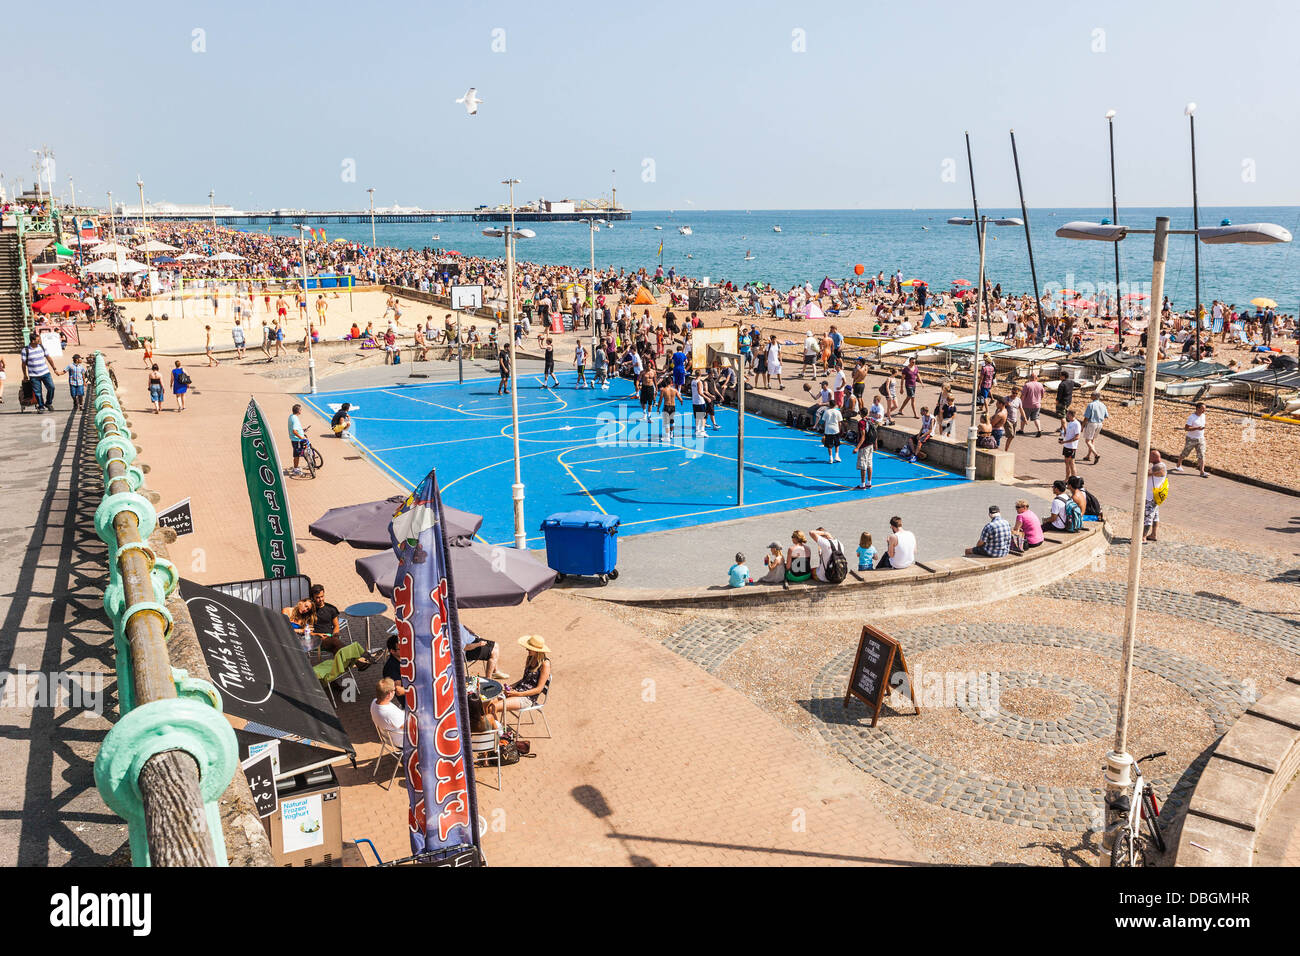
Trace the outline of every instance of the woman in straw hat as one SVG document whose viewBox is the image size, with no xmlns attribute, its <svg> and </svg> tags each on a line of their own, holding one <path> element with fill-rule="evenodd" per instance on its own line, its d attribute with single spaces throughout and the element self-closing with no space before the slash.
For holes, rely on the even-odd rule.
<svg viewBox="0 0 1300 956">
<path fill-rule="evenodd" d="M 506 711 L 519 711 L 548 692 L 551 675 L 550 649 L 541 635 L 524 635 L 517 641 L 527 652 L 523 675 L 518 681 L 505 687 L 504 695 L 491 702 L 495 717 L 504 718 Z"/>
</svg>

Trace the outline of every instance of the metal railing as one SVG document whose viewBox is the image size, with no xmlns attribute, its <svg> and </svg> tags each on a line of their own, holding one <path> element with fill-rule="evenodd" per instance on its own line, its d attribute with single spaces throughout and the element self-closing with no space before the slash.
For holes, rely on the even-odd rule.
<svg viewBox="0 0 1300 956">
<path fill-rule="evenodd" d="M 233 730 L 222 714 L 221 697 L 212 685 L 171 667 L 167 645 L 174 623 L 166 602 L 180 581 L 174 565 L 155 554 L 147 542 L 158 524 L 153 504 L 138 491 L 143 482 L 142 470 L 134 464 L 136 450 L 103 355 L 97 352 L 93 361 L 92 401 L 90 405 L 98 438 L 94 456 L 103 470 L 105 495 L 95 513 L 96 532 L 109 550 L 109 580 L 103 603 L 114 629 L 120 717 L 99 748 L 94 769 L 96 784 L 107 805 L 127 821 L 134 866 L 225 866 L 227 861 L 218 804 L 238 764 L 238 748 Z"/>
</svg>

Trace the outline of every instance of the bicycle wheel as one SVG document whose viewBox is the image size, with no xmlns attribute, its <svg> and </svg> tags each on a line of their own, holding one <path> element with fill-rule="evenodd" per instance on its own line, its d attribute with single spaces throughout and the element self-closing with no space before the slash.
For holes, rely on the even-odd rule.
<svg viewBox="0 0 1300 956">
<path fill-rule="evenodd" d="M 308 460 L 314 475 L 315 471 L 323 468 L 324 464 L 323 458 L 313 445 L 309 450 Z"/>
<path fill-rule="evenodd" d="M 1124 826 L 1116 833 L 1111 853 L 1110 864 L 1111 868 L 1126 867 L 1132 866 L 1132 847 L 1134 835 L 1128 827 Z"/>
<path fill-rule="evenodd" d="M 1142 804 L 1143 814 L 1149 835 L 1153 844 L 1160 853 L 1166 852 L 1167 845 L 1160 828 L 1159 813 L 1153 790 L 1149 784 L 1144 789 L 1142 797 Z"/>
</svg>

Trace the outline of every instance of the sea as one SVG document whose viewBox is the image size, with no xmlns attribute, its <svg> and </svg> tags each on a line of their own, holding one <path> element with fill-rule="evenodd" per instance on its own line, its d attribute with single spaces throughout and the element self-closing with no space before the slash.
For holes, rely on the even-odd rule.
<svg viewBox="0 0 1300 956">
<path fill-rule="evenodd" d="M 948 217 L 969 215 L 969 209 L 857 210 L 678 210 L 634 211 L 629 220 L 603 225 L 595 235 L 596 265 L 653 269 L 661 260 L 665 268 L 710 281 L 765 282 L 784 292 L 794 283 L 851 277 L 860 264 L 864 275 L 902 271 L 905 278 L 926 280 L 932 290 L 947 289 L 954 280 L 977 281 L 978 244 L 975 226 L 949 226 Z M 1012 292 L 1032 291 L 1028 239 L 1031 243 L 1040 291 L 1068 289 L 1089 299 L 1115 289 L 1114 246 L 1109 243 L 1060 239 L 1053 233 L 1071 219 L 1099 222 L 1111 216 L 1110 208 L 1031 209 L 1028 230 L 1014 226 L 987 226 L 985 281 Z M 1277 301 L 1280 312 L 1300 313 L 1300 255 L 1297 242 L 1264 246 L 1234 245 L 1200 246 L 1201 300 L 1207 304 L 1216 298 L 1241 307 L 1260 295 Z M 483 223 L 375 224 L 377 243 L 398 248 L 439 247 L 472 255 L 500 256 L 503 241 L 482 236 Z M 586 265 L 589 261 L 590 228 L 584 223 L 529 223 L 537 236 L 517 243 L 519 259 L 546 264 Z M 1194 297 L 1194 253 L 1192 236 L 1170 236 L 1164 291 L 1176 308 L 1191 308 Z M 1199 212 L 1201 226 L 1273 222 L 1300 236 L 1300 207 L 1202 207 Z M 1120 293 L 1149 293 L 1152 273 L 1152 239 L 1132 234 L 1120 243 Z M 1172 229 L 1191 229 L 1193 210 L 1122 207 L 1118 220 L 1135 228 L 1154 228 L 1156 215 L 1169 215 Z M 327 237 L 370 243 L 372 227 L 367 223 L 326 225 Z M 989 217 L 1022 217 L 1020 208 L 980 208 Z M 272 233 L 293 234 L 292 228 L 272 226 Z"/>
</svg>

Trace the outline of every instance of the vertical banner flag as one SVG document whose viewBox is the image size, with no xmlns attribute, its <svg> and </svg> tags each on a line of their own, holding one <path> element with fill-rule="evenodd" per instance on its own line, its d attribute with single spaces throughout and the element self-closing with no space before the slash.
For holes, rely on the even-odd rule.
<svg viewBox="0 0 1300 956">
<path fill-rule="evenodd" d="M 273 436 L 268 430 L 260 408 L 251 398 L 241 428 L 241 452 L 259 550 L 262 560 L 264 578 L 285 578 L 298 575 L 296 550 L 288 499 L 284 488 L 281 470 Z"/>
<path fill-rule="evenodd" d="M 446 549 L 442 505 L 434 471 L 416 489 L 398 508 L 390 525 L 390 535 L 399 566 L 392 595 L 397 621 L 397 652 L 407 704 L 403 757 L 410 801 L 408 824 L 413 855 L 480 843 L 464 669 L 454 587 Z"/>
</svg>

